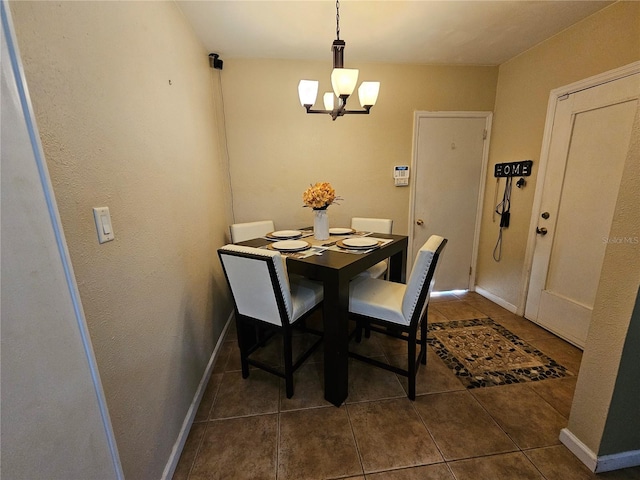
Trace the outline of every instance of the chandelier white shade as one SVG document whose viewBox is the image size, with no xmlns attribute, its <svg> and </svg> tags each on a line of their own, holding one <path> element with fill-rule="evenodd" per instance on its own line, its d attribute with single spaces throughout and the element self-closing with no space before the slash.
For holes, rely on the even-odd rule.
<svg viewBox="0 0 640 480">
<path fill-rule="evenodd" d="M 300 80 L 298 88 L 299 98 L 302 105 L 311 104 L 315 103 L 317 95 L 319 82 L 314 80 Z"/>
<path fill-rule="evenodd" d="M 362 82 L 358 90 L 359 100 L 362 107 L 371 106 L 375 105 L 377 100 L 378 95 L 380 86 L 380 82 Z"/>
<path fill-rule="evenodd" d="M 357 83 L 359 71 L 356 69 L 334 68 L 331 75 L 331 81 L 333 90 L 336 96 L 339 97 L 350 96 L 353 92 Z"/>
<path fill-rule="evenodd" d="M 333 110 L 334 106 L 334 93 L 332 92 L 325 92 L 323 98 L 323 103 L 326 110 Z"/>
</svg>

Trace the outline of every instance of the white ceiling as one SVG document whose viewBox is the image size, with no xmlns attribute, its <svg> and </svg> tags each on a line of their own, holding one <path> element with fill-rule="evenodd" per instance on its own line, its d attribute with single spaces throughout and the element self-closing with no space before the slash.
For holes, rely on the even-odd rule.
<svg viewBox="0 0 640 480">
<path fill-rule="evenodd" d="M 612 3 L 608 1 L 582 0 L 578 1 L 562 0 L 529 1 L 517 0 L 487 1 L 427 0 L 415 1 L 393 0 L 376 1 L 362 0 L 342 0 L 340 4 L 340 38 L 346 41 L 345 66 L 352 62 L 378 62 L 436 64 L 498 65 Z M 265 0 L 177 0 L 178 5 L 209 52 L 220 54 L 220 58 L 268 58 L 322 60 L 332 61 L 331 44 L 336 37 L 336 5 L 334 0 L 281 1 Z"/>
</svg>

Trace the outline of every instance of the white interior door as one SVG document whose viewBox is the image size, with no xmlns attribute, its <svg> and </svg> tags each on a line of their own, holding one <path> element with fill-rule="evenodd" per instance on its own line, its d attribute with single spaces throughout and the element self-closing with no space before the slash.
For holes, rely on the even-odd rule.
<svg viewBox="0 0 640 480">
<path fill-rule="evenodd" d="M 435 287 L 437 291 L 467 289 L 473 286 L 476 255 L 480 198 L 486 169 L 487 148 L 491 117 L 490 112 L 441 112 L 435 113 L 417 112 L 414 132 L 413 199 L 410 217 L 410 226 L 412 223 L 411 259 L 415 258 L 415 254 L 432 234 L 437 234 L 449 239 L 437 273 Z"/>
<path fill-rule="evenodd" d="M 538 229 L 547 234 L 537 233 L 525 313 L 525 317 L 536 322 L 580 347 L 584 347 L 590 321 L 608 236 L 630 140 L 632 125 L 637 108 L 640 91 L 640 73 L 571 94 L 557 101 L 547 165 L 541 195 Z"/>
</svg>

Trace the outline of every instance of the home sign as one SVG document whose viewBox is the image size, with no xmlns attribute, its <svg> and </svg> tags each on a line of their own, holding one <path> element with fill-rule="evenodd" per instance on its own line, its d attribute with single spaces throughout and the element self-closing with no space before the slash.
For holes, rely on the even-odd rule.
<svg viewBox="0 0 640 480">
<path fill-rule="evenodd" d="M 519 176 L 523 177 L 530 176 L 533 162 L 532 160 L 527 160 L 523 161 L 511 162 L 496 164 L 494 170 L 494 177 L 508 177 Z"/>
</svg>

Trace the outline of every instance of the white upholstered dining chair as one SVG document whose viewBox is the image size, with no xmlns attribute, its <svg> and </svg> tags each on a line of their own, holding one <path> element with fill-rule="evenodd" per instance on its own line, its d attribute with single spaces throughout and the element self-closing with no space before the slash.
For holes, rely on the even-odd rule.
<svg viewBox="0 0 640 480">
<path fill-rule="evenodd" d="M 304 326 L 304 319 L 322 304 L 323 296 L 323 288 L 321 284 L 296 276 L 289 279 L 284 263 L 284 259 L 279 252 L 265 249 L 236 245 L 226 245 L 217 250 L 233 299 L 243 379 L 249 377 L 249 365 L 255 366 L 285 379 L 287 399 L 293 396 L 293 373 L 309 356 L 322 341 L 322 333 Z M 277 368 L 250 356 L 257 350 L 276 332 L 283 336 L 283 353 L 284 369 Z M 292 331 L 295 328 L 321 337 L 294 361 L 292 350 Z"/>
<path fill-rule="evenodd" d="M 392 234 L 393 220 L 391 219 L 373 218 L 353 217 L 351 221 L 351 228 L 357 231 L 364 231 L 388 234 Z M 367 276 L 373 278 L 380 278 L 385 277 L 388 269 L 388 260 L 383 260 L 361 273 L 360 276 Z"/>
<path fill-rule="evenodd" d="M 261 237 L 268 233 L 275 231 L 274 222 L 271 220 L 264 220 L 262 221 L 258 221 L 232 224 L 230 227 L 230 234 L 231 242 L 234 243 Z"/>
<path fill-rule="evenodd" d="M 426 365 L 427 316 L 430 294 L 433 287 L 436 266 L 446 244 L 447 240 L 440 236 L 432 235 L 417 253 L 409 281 L 406 285 L 373 278 L 357 277 L 350 283 L 349 306 L 350 315 L 356 322 L 355 341 L 361 342 L 363 328 L 405 340 L 408 344 L 408 358 L 406 370 L 352 352 L 348 354 L 354 358 L 408 377 L 408 398 L 415 400 L 415 381 L 419 363 Z M 420 343 L 420 351 L 416 357 L 416 343 Z M 421 335 L 419 341 L 416 335 L 419 327 Z"/>
</svg>

